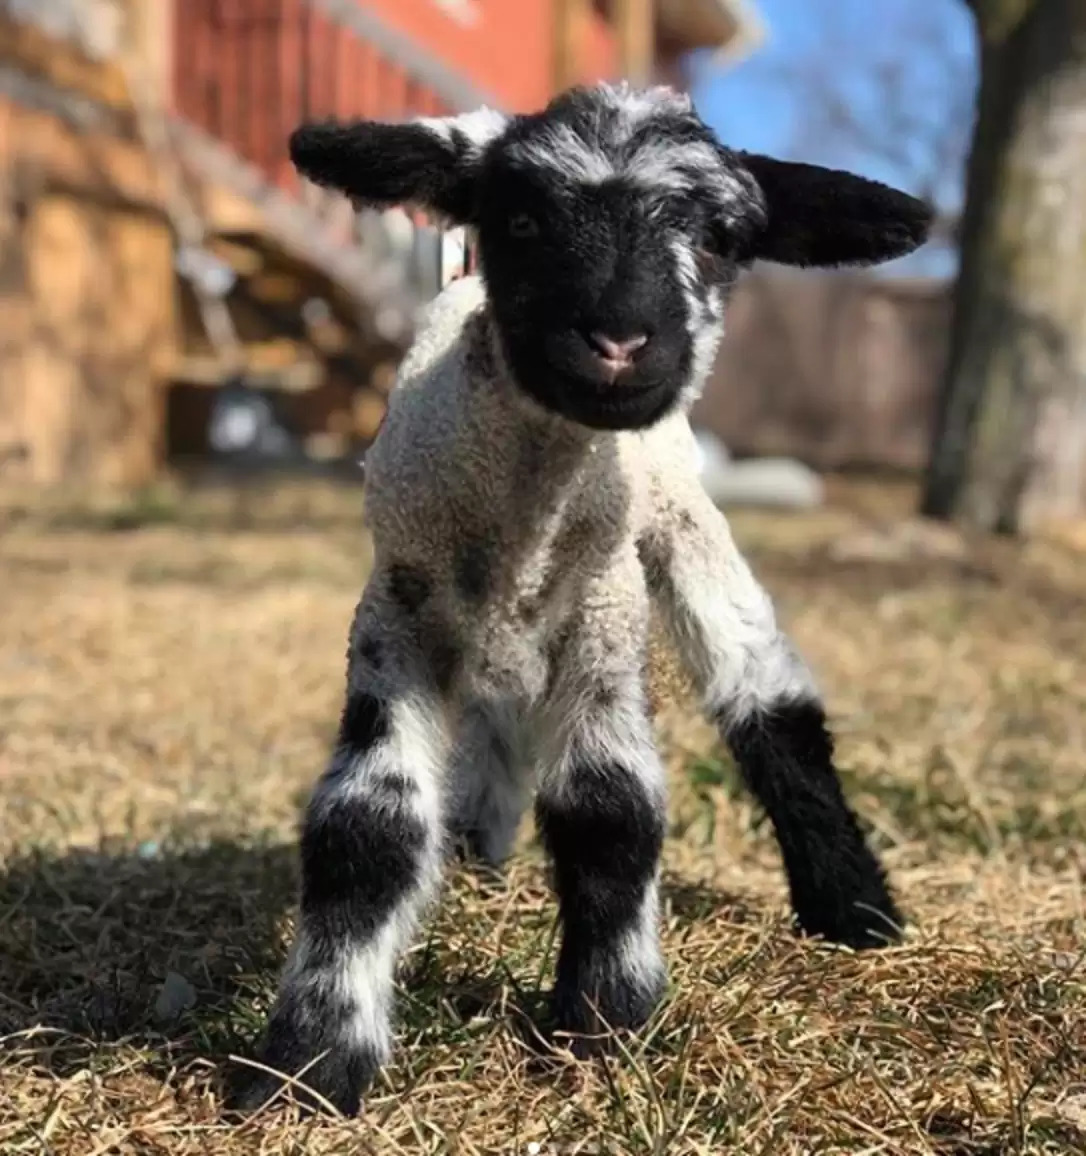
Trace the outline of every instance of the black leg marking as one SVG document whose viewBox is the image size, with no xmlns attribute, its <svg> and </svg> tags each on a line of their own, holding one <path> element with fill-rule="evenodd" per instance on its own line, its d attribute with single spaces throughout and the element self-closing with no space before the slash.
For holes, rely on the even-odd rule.
<svg viewBox="0 0 1086 1156">
<path fill-rule="evenodd" d="M 345 940 L 365 939 L 374 933 L 418 881 L 418 861 L 425 843 L 425 829 L 407 804 L 416 788 L 399 775 L 384 778 L 362 797 L 333 802 L 314 802 L 302 834 L 302 913 L 314 946 L 338 947 Z"/>
<path fill-rule="evenodd" d="M 563 930 L 553 1001 L 554 1024 L 562 1031 L 591 1035 L 600 1032 L 605 1024 L 615 1028 L 636 1028 L 647 1020 L 662 995 L 665 978 L 656 942 L 654 878 L 664 833 L 664 817 L 641 783 L 627 768 L 614 764 L 576 766 L 557 796 L 540 795 L 536 819 L 553 862 Z M 592 1051 L 591 1041 L 574 1041 L 574 1051 Z"/>
<path fill-rule="evenodd" d="M 341 718 L 340 729 L 340 743 L 353 754 L 362 755 L 388 734 L 388 719 L 384 704 L 368 692 L 360 691 L 348 695 Z"/>
<path fill-rule="evenodd" d="M 406 806 L 417 788 L 401 775 L 391 775 L 366 796 L 339 801 L 315 799 L 307 817 L 302 842 L 301 958 L 287 979 L 268 1024 L 261 1055 L 262 1064 L 298 1079 L 342 1112 L 351 1116 L 359 1110 L 362 1092 L 384 1060 L 388 1042 L 382 1037 L 367 1037 L 375 1014 L 387 1015 L 381 967 L 393 963 L 374 954 L 373 941 L 418 882 L 426 831 Z M 281 1084 L 274 1076 L 259 1074 L 243 1092 L 238 1107 L 258 1108 Z M 310 1108 L 318 1105 L 299 1086 L 295 1093 Z M 360 953 L 366 962 L 350 966 Z M 367 961 L 376 974 L 365 975 Z"/>
<path fill-rule="evenodd" d="M 492 562 L 493 552 L 488 539 L 486 537 L 470 539 L 462 543 L 457 550 L 454 565 L 455 583 L 460 594 L 469 604 L 478 605 L 484 602 L 490 589 L 492 580 Z"/>
<path fill-rule="evenodd" d="M 747 785 L 770 817 L 781 849 L 796 916 L 804 932 L 858 948 L 879 946 L 900 939 L 901 917 L 888 888 L 883 869 L 865 840 L 856 817 L 844 797 L 833 761 L 833 744 L 822 707 L 815 700 L 781 703 L 774 709 L 722 727 Z"/>
<path fill-rule="evenodd" d="M 402 768 L 389 764 L 388 738 L 393 725 L 387 703 L 355 687 L 349 694 L 341 721 L 340 740 L 331 766 L 313 794 L 301 837 L 301 914 L 298 937 L 262 1042 L 261 1061 L 265 1066 L 294 1077 L 346 1115 L 358 1112 L 362 1091 L 388 1054 L 393 971 L 436 839 L 421 816 L 419 784 Z M 252 1071 L 234 1097 L 235 1107 L 256 1109 L 283 1085 L 274 1075 Z M 297 1085 L 294 1093 L 310 1108 L 320 1104 Z"/>
</svg>

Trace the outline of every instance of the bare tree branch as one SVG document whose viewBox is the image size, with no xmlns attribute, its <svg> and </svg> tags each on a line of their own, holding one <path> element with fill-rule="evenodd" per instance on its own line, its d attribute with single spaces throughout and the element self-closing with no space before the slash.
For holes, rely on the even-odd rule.
<svg viewBox="0 0 1086 1156">
<path fill-rule="evenodd" d="M 773 78 L 801 96 L 802 115 L 796 127 L 794 150 L 813 161 L 879 169 L 935 205 L 940 213 L 933 236 L 942 245 L 954 244 L 964 168 L 972 124 L 975 89 L 969 41 L 954 33 L 953 25 L 924 6 L 898 5 L 891 26 L 872 35 L 870 10 L 859 4 L 840 3 L 825 8 L 826 19 L 820 22 L 817 40 L 805 58 L 778 67 Z"/>
</svg>

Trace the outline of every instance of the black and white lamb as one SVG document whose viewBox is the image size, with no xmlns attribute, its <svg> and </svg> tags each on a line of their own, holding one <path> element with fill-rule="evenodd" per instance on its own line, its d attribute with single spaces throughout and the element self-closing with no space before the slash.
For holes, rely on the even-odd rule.
<svg viewBox="0 0 1086 1156">
<path fill-rule="evenodd" d="M 644 682 L 651 607 L 659 607 L 701 696 L 778 837 L 797 921 L 803 931 L 862 949 L 898 938 L 902 921 L 880 867 L 841 791 L 820 695 L 699 479 L 687 410 L 713 363 L 729 289 L 740 271 L 758 258 L 794 265 L 874 264 L 907 253 L 924 241 L 930 212 L 910 196 L 850 174 L 733 151 L 719 144 L 683 94 L 603 85 L 563 93 L 539 114 L 509 117 L 487 110 L 435 121 L 303 125 L 291 137 L 292 160 L 305 176 L 373 207 L 412 204 L 477 232 L 482 273 L 453 283 L 434 301 L 404 362 L 380 433 L 367 458 L 366 507 L 376 558 L 350 632 L 346 698 L 336 747 L 304 817 L 300 923 L 263 1044 L 263 1064 L 300 1079 L 341 1111 L 357 1112 L 364 1087 L 389 1054 L 394 969 L 453 844 L 495 863 L 507 856 L 530 795 L 553 871 L 563 932 L 552 1004 L 553 1025 L 585 1054 L 608 1028 L 636 1028 L 650 1016 L 666 985 L 658 934 L 657 866 L 665 829 L 665 776 L 654 744 Z M 280 1084 L 260 1073 L 242 1094 L 242 1105 L 261 1104 Z"/>
</svg>

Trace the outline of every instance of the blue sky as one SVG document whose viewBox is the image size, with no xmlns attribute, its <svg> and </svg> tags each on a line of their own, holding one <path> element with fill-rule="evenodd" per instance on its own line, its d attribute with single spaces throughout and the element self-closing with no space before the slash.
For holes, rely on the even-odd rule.
<svg viewBox="0 0 1086 1156">
<path fill-rule="evenodd" d="M 964 0 L 754 0 L 769 30 L 762 47 L 743 63 L 721 72 L 702 60 L 695 62 L 695 94 L 701 113 L 728 145 L 814 162 L 833 163 L 908 187 L 931 180 L 935 197 L 952 208 L 960 195 L 961 163 L 930 164 L 928 140 L 938 138 L 950 154 L 965 154 L 975 73 L 972 24 Z M 819 102 L 808 76 L 828 77 L 833 91 L 848 105 L 870 141 L 843 139 L 818 121 Z M 892 126 L 905 116 L 912 125 L 910 133 L 895 132 Z M 898 97 L 886 111 L 887 76 Z M 946 140 L 944 133 L 956 128 L 959 139 Z"/>
</svg>

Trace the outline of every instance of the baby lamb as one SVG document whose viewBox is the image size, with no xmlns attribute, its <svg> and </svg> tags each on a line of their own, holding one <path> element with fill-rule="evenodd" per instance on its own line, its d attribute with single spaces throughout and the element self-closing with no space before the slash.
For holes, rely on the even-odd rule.
<svg viewBox="0 0 1086 1156">
<path fill-rule="evenodd" d="M 306 124 L 291 136 L 291 159 L 305 176 L 374 208 L 410 204 L 477 232 L 481 273 L 452 283 L 433 303 L 403 364 L 384 424 L 367 458 L 366 507 L 376 558 L 350 630 L 346 695 L 336 748 L 308 806 L 301 837 L 301 908 L 298 929 L 263 1043 L 263 1064 L 293 1076 L 344 1113 L 357 1112 L 364 1087 L 389 1055 L 394 968 L 453 845 L 495 864 L 508 855 L 529 796 L 553 871 L 562 931 L 550 1017 L 578 1055 L 590 1052 L 607 1030 L 642 1026 L 660 999 L 667 979 L 658 939 L 658 862 L 665 830 L 665 779 L 653 739 L 645 682 L 650 610 L 659 608 L 705 706 L 775 830 L 801 931 L 863 949 L 898 938 L 902 922 L 881 868 L 841 790 L 819 692 L 700 482 L 687 411 L 713 363 L 730 286 L 756 258 L 794 265 L 873 264 L 909 253 L 925 239 L 931 213 L 919 200 L 855 175 L 733 151 L 720 144 L 683 94 L 604 85 L 566 91 L 537 114 L 506 117 L 489 109 L 440 120 Z M 242 1092 L 241 1107 L 256 1107 L 282 1085 L 261 1071 Z"/>
</svg>

